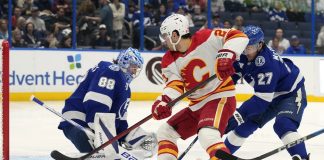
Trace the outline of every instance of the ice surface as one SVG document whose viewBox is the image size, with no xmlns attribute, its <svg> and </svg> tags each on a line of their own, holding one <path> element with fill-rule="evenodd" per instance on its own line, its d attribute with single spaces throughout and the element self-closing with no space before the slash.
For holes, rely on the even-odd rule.
<svg viewBox="0 0 324 160">
<path fill-rule="evenodd" d="M 10 108 L 10 159 L 15 160 L 46 160 L 51 159 L 49 155 L 52 150 L 56 149 L 65 153 L 73 153 L 77 152 L 73 145 L 66 139 L 61 131 L 56 128 L 61 119 L 52 113 L 32 102 L 12 102 Z M 237 155 L 246 158 L 251 158 L 260 155 L 283 145 L 272 129 L 273 121 L 270 121 L 265 127 L 260 130 L 256 131 L 254 135 L 249 138 L 241 149 L 237 153 Z M 324 126 L 324 103 L 310 103 L 304 112 L 304 116 L 299 131 L 302 136 L 306 135 L 323 128 Z M 134 101 L 130 104 L 128 116 L 130 125 L 134 124 L 145 117 L 150 114 L 152 101 Z M 307 148 L 311 155 L 311 160 L 323 160 L 324 154 L 324 133 L 310 140 L 306 141 Z M 184 160 L 207 160 L 208 156 L 198 142 L 197 142 L 184 158 Z M 152 119 L 141 126 L 148 131 L 156 131 L 159 126 L 166 121 L 157 121 Z M 267 160 L 289 160 L 291 159 L 287 151 L 283 151 L 268 158 Z M 180 155 L 184 151 L 194 138 L 194 136 L 184 141 L 180 139 L 178 142 Z M 61 111 L 63 103 L 62 101 L 45 102 L 48 106 L 52 107 L 58 111 Z M 187 105 L 185 101 L 175 107 L 173 113 L 175 113 Z"/>
</svg>

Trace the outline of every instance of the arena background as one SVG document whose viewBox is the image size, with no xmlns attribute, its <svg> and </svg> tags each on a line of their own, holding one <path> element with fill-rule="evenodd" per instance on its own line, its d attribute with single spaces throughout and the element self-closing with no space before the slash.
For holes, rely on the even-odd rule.
<svg viewBox="0 0 324 160">
<path fill-rule="evenodd" d="M 121 21 L 105 17 L 111 12 L 106 10 L 115 2 L 104 0 L 85 0 L 81 1 L 73 0 L 3 0 L 0 6 L 0 39 L 8 39 L 11 45 L 10 62 L 10 99 L 17 101 L 27 100 L 31 94 L 35 94 L 45 100 L 63 100 L 68 97 L 81 80 L 84 73 L 98 62 L 102 60 L 111 61 L 120 50 L 130 47 L 138 48 L 143 54 L 145 62 L 143 71 L 138 79 L 132 84 L 132 100 L 152 100 L 157 97 L 163 88 L 161 76 L 160 62 L 165 49 L 159 40 L 159 26 L 165 17 L 171 14 L 176 13 L 185 15 L 190 22 L 190 29 L 192 33 L 205 28 L 232 28 L 241 29 L 248 24 L 259 25 L 265 33 L 265 43 L 277 39 L 275 32 L 279 28 L 283 30 L 283 38 L 287 39 L 292 45 L 297 36 L 298 43 L 297 47 L 301 46 L 305 48 L 304 53 L 290 52 L 291 50 L 273 46 L 275 50 L 292 59 L 301 69 L 306 79 L 306 87 L 310 101 L 324 101 L 324 59 L 323 55 L 324 51 L 324 0 L 262 0 L 258 1 L 242 0 L 119 0 L 115 1 L 125 7 L 123 14 L 119 14 Z M 237 86 L 237 99 L 241 101 L 251 96 L 252 89 L 243 82 Z M 122 38 L 120 42 L 117 38 L 114 23 L 120 25 L 122 29 Z"/>
</svg>

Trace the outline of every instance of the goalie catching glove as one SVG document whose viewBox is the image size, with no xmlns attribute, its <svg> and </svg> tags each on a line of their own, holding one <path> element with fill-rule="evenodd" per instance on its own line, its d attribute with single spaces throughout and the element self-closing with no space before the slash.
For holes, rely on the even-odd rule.
<svg viewBox="0 0 324 160">
<path fill-rule="evenodd" d="M 126 137 L 124 142 L 121 142 L 121 146 L 126 149 L 128 150 L 132 150 L 133 152 L 137 151 L 140 152 L 145 158 L 151 157 L 157 153 L 157 145 L 158 143 L 157 138 L 155 133 L 147 132 L 141 128 L 139 127 L 130 132 Z"/>
<path fill-rule="evenodd" d="M 219 50 L 218 54 L 216 57 L 216 73 L 217 73 L 220 80 L 225 80 L 229 77 L 233 75 L 235 72 L 235 68 L 234 70 L 233 63 L 235 62 L 236 58 L 236 54 L 232 51 L 228 49 L 222 49 L 220 50 Z"/>
<path fill-rule="evenodd" d="M 99 151 L 108 157 L 112 159 L 119 159 L 120 155 L 119 154 L 119 150 L 120 146 L 126 149 L 128 153 L 135 155 L 136 157 L 144 159 L 145 158 L 152 157 L 157 151 L 157 139 L 154 133 L 147 132 L 142 129 L 138 127 L 130 132 L 125 138 L 124 140 L 118 142 L 116 141 L 112 143 L 112 144 Z M 114 121 L 115 121 L 115 113 L 96 113 L 95 118 L 94 124 L 93 124 L 95 133 L 94 146 L 97 147 L 101 146 L 103 143 L 116 136 L 116 130 Z"/>
<path fill-rule="evenodd" d="M 154 119 L 158 120 L 166 118 L 170 116 L 171 116 L 172 112 L 171 108 L 168 106 L 167 105 L 172 99 L 166 95 L 163 95 L 161 96 L 156 100 L 152 106 L 152 114 Z"/>
</svg>

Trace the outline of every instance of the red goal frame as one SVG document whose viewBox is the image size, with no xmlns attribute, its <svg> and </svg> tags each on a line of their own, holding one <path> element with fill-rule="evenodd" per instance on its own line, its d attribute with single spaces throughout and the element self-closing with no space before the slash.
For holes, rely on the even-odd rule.
<svg viewBox="0 0 324 160">
<path fill-rule="evenodd" d="M 2 99 L 2 125 L 2 136 L 3 140 L 2 145 L 2 159 L 5 160 L 9 160 L 9 52 L 10 48 L 9 43 L 8 41 L 3 41 L 1 45 L 2 45 Z"/>
</svg>

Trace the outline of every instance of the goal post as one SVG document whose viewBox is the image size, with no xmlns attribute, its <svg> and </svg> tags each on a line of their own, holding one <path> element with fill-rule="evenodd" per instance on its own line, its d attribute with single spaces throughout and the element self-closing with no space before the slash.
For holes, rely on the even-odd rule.
<svg viewBox="0 0 324 160">
<path fill-rule="evenodd" d="M 0 69 L 1 77 L 1 81 L 0 79 L 1 85 L 1 98 L 2 105 L 0 111 L 1 109 L 1 137 L 2 141 L 1 148 L 1 159 L 4 160 L 9 160 L 9 47 L 9 42 L 5 40 L 0 40 L 1 46 L 0 45 L 1 51 L 1 71 Z"/>
</svg>

